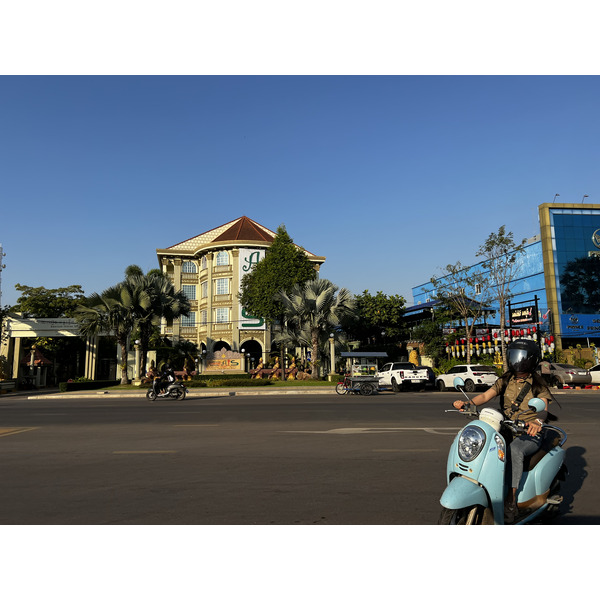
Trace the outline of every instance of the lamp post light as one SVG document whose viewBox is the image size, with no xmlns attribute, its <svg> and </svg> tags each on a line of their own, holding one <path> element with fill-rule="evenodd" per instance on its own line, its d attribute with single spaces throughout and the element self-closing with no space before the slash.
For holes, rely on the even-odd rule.
<svg viewBox="0 0 600 600">
<path fill-rule="evenodd" d="M 586 194 L 585 194 L 582 199 L 582 203 L 584 203 L 585 202 L 585 198 L 587 198 L 590 196 Z"/>
<path fill-rule="evenodd" d="M 335 370 L 335 341 L 334 334 L 330 332 L 329 344 L 330 342 L 330 374 L 334 376 Z"/>
<path fill-rule="evenodd" d="M 205 367 L 205 362 L 207 351 L 204 349 L 203 348 L 201 355 L 201 371 L 203 374 Z"/>
<path fill-rule="evenodd" d="M 560 194 L 555 194 L 553 199 L 553 203 L 555 202 L 556 198 L 560 196 Z"/>
<path fill-rule="evenodd" d="M 135 359 L 134 376 L 134 380 L 137 381 L 141 379 L 140 372 L 140 357 L 141 359 L 140 350 L 140 339 L 134 341 L 135 349 Z"/>
<path fill-rule="evenodd" d="M 245 349 L 242 349 L 241 351 L 243 359 L 243 368 L 244 372 L 247 372 L 247 368 L 246 355 Z"/>
</svg>

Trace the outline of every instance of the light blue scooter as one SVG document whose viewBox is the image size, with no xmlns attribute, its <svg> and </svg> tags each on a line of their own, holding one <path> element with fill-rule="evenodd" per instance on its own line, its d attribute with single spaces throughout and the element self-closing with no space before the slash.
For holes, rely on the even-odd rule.
<svg viewBox="0 0 600 600">
<path fill-rule="evenodd" d="M 504 501 L 508 488 L 508 482 L 505 476 L 509 447 L 500 431 L 507 429 L 518 435 L 526 430 L 524 423 L 516 419 L 512 421 L 504 419 L 500 412 L 491 408 L 483 408 L 480 413 L 471 402 L 468 410 L 463 410 L 462 414 L 476 420 L 459 431 L 450 449 L 447 465 L 447 486 L 440 500 L 442 510 L 438 524 L 504 524 Z M 565 480 L 567 469 L 564 463 L 565 453 L 563 446 L 568 436 L 563 430 L 553 425 L 544 424 L 542 431 L 543 441 L 539 451 L 525 459 L 524 474 L 517 490 L 518 520 L 513 524 L 525 524 L 545 514 L 558 513 L 562 498 L 557 493 L 561 481 Z M 544 401 L 533 397 L 528 403 L 529 408 L 537 412 L 545 409 Z M 454 381 L 454 386 L 469 400 L 463 389 L 464 381 L 458 376 Z"/>
</svg>

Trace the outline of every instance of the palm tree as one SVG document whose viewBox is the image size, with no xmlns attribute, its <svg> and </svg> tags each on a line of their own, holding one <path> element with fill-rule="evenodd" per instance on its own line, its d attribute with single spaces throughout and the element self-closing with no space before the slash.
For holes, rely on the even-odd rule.
<svg viewBox="0 0 600 600">
<path fill-rule="evenodd" d="M 350 291 L 345 288 L 339 288 L 330 281 L 325 279 L 315 279 L 302 284 L 296 284 L 288 294 L 283 291 L 279 292 L 279 298 L 283 304 L 286 318 L 297 331 L 306 331 L 310 338 L 313 363 L 312 376 L 313 380 L 318 378 L 319 339 L 327 336 L 340 326 L 340 319 L 350 316 L 355 312 L 354 300 Z"/>
<path fill-rule="evenodd" d="M 87 337 L 92 337 L 102 332 L 111 333 L 115 335 L 121 350 L 121 384 L 128 384 L 127 369 L 127 346 L 129 337 L 138 317 L 139 311 L 148 309 L 151 305 L 151 298 L 147 291 L 124 281 L 103 291 L 102 294 L 93 293 L 76 309 L 75 316 L 80 324 L 80 333 Z"/>
<path fill-rule="evenodd" d="M 139 306 L 136 312 L 135 325 L 139 329 L 141 358 L 140 373 L 146 373 L 147 356 L 152 328 L 159 326 L 162 318 L 168 321 L 188 315 L 191 309 L 190 302 L 182 291 L 176 291 L 169 278 L 157 269 L 150 270 L 145 275 L 138 265 L 130 265 L 125 272 L 127 283 L 137 290 L 147 292 L 151 303 L 147 306 Z"/>
</svg>

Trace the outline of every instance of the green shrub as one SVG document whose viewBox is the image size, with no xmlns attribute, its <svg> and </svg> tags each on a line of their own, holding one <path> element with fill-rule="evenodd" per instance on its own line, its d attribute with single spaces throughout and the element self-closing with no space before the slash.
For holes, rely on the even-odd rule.
<svg viewBox="0 0 600 600">
<path fill-rule="evenodd" d="M 251 380 L 251 376 L 247 373 L 241 374 L 228 374 L 215 373 L 211 374 L 205 374 L 197 375 L 193 376 L 192 380 L 203 381 L 216 380 L 214 379 L 223 380 L 242 380 L 246 381 Z"/>
<path fill-rule="evenodd" d="M 224 379 L 220 378 L 216 379 L 207 380 L 206 385 L 209 387 L 259 387 L 273 385 L 273 381 L 266 379 L 242 379 L 244 380 L 228 378 Z"/>
</svg>

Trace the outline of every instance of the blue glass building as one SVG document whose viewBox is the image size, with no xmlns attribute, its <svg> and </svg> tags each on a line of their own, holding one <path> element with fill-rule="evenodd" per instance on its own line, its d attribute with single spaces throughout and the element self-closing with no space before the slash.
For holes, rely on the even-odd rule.
<svg viewBox="0 0 600 600">
<path fill-rule="evenodd" d="M 539 206 L 540 232 L 525 243 L 524 253 L 517 257 L 519 265 L 517 276 L 511 284 L 510 306 L 513 320 L 504 325 L 510 328 L 535 327 L 548 340 L 551 336 L 558 349 L 579 343 L 600 345 L 600 205 L 546 203 Z M 430 306 L 433 294 L 433 285 L 428 282 L 412 288 L 414 306 L 406 310 L 413 317 Z M 539 311 L 528 320 L 517 318 L 521 308 L 528 309 L 535 305 Z M 470 298 L 477 300 L 482 290 L 464 290 Z M 466 272 L 482 270 L 482 262 L 464 268 Z M 499 307 L 492 304 L 490 308 L 497 311 Z M 495 326 L 499 326 L 497 312 Z M 490 328 L 494 327 L 492 315 Z"/>
</svg>

